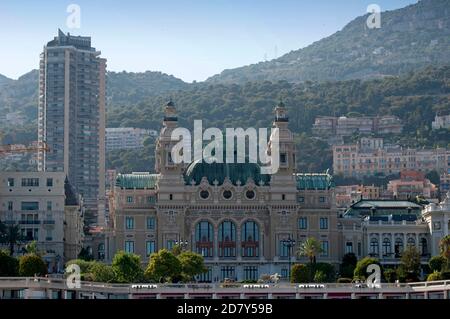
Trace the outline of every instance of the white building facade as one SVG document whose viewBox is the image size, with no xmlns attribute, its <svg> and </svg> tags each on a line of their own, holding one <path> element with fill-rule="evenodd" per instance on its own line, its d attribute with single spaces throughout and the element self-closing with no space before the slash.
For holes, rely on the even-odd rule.
<svg viewBox="0 0 450 319">
<path fill-rule="evenodd" d="M 124 149 L 136 149 L 143 148 L 143 143 L 145 139 L 151 136 L 153 137 L 157 136 L 157 132 L 154 130 L 126 127 L 120 127 L 118 128 L 106 128 L 106 151 L 110 151 Z"/>
</svg>

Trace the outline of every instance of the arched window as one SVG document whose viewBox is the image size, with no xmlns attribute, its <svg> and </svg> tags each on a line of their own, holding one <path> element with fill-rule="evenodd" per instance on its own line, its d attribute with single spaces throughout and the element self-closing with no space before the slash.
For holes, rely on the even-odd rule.
<svg viewBox="0 0 450 319">
<path fill-rule="evenodd" d="M 383 241 L 383 256 L 390 257 L 391 253 L 391 242 L 389 238 L 384 238 Z"/>
<path fill-rule="evenodd" d="M 415 239 L 411 237 L 409 238 L 408 238 L 407 242 L 407 246 L 410 247 L 415 247 Z"/>
<path fill-rule="evenodd" d="M 259 228 L 256 222 L 252 221 L 246 221 L 242 226 L 241 230 L 241 234 L 242 256 L 245 257 L 259 257 Z"/>
<path fill-rule="evenodd" d="M 370 254 L 373 255 L 379 255 L 379 243 L 377 238 L 373 237 L 370 242 Z"/>
<path fill-rule="evenodd" d="M 404 249 L 403 248 L 403 239 L 401 238 L 396 238 L 395 241 L 395 257 L 397 258 L 401 257 L 401 255 Z"/>
<path fill-rule="evenodd" d="M 236 227 L 234 223 L 230 221 L 223 221 L 219 226 L 218 234 L 219 248 L 219 257 L 236 257 Z"/>
<path fill-rule="evenodd" d="M 427 242 L 426 238 L 422 238 L 420 242 L 420 251 L 422 256 L 427 256 L 428 254 L 428 249 Z"/>
<path fill-rule="evenodd" d="M 204 257 L 213 257 L 214 238 L 214 234 L 213 227 L 211 223 L 207 221 L 200 221 L 196 226 L 195 231 L 196 251 Z"/>
</svg>

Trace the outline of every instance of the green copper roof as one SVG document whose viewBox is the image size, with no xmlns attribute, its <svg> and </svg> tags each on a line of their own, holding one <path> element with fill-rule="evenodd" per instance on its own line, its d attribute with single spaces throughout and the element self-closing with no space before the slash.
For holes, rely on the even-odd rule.
<svg viewBox="0 0 450 319">
<path fill-rule="evenodd" d="M 327 190 L 335 186 L 334 182 L 331 175 L 327 173 L 318 173 L 320 174 L 315 173 L 311 174 L 305 173 L 300 174 L 296 174 L 297 188 L 299 190 Z"/>
<path fill-rule="evenodd" d="M 256 163 L 207 163 L 202 160 L 198 160 L 191 163 L 187 168 L 184 177 L 186 185 L 190 185 L 193 180 L 197 186 L 200 183 L 203 177 L 207 178 L 209 184 L 213 185 L 215 180 L 217 180 L 219 186 L 222 184 L 227 176 L 233 184 L 236 185 L 239 180 L 242 186 L 247 183 L 248 178 L 251 178 L 256 184 L 261 185 L 261 181 L 264 182 L 264 185 L 268 185 L 270 181 L 270 175 L 261 174 L 260 166 Z"/>
<path fill-rule="evenodd" d="M 400 215 L 411 214 L 419 216 L 422 208 L 422 206 L 416 203 L 404 200 L 361 200 L 351 205 L 349 209 L 343 214 L 347 217 L 351 217 L 355 216 L 359 217 L 366 216 L 379 216 Z"/>
<path fill-rule="evenodd" d="M 115 186 L 126 189 L 154 189 L 156 184 L 158 175 L 157 174 L 141 173 L 134 173 L 130 174 L 118 174 L 117 176 Z"/>
</svg>

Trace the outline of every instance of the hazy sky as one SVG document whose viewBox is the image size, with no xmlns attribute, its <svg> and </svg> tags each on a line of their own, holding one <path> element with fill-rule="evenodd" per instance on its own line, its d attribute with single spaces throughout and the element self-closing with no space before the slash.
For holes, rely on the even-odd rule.
<svg viewBox="0 0 450 319">
<path fill-rule="evenodd" d="M 196 0 L 186 1 L 176 0 L 168 1 L 138 0 L 96 1 L 73 0 L 69 1 L 29 0 L 0 0 L 0 73 L 14 79 L 38 66 L 39 55 L 44 45 L 56 35 L 58 28 L 75 35 L 91 36 L 93 46 L 102 51 L 102 56 L 107 58 L 109 71 L 162 71 L 190 82 L 194 80 L 201 81 L 223 70 L 278 57 L 285 53 L 308 45 L 340 29 L 356 17 L 365 14 L 368 4 L 377 3 L 383 11 L 396 9 L 418 1 L 412 0 L 291 0 Z M 81 29 L 69 29 L 66 24 L 68 4 L 77 3 L 81 9 Z"/>
</svg>

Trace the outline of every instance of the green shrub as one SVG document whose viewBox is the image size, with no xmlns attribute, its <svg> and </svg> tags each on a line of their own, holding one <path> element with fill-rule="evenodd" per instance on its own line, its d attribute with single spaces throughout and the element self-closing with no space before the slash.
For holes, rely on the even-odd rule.
<svg viewBox="0 0 450 319">
<path fill-rule="evenodd" d="M 442 280 L 442 274 L 440 272 L 436 271 L 434 271 L 434 272 L 428 275 L 427 280 L 428 281 L 437 281 Z"/>
<path fill-rule="evenodd" d="M 34 254 L 27 254 L 25 255 L 20 257 L 19 262 L 19 275 L 22 276 L 33 276 L 35 275 L 42 276 L 47 274 L 47 266 L 41 256 Z"/>
<path fill-rule="evenodd" d="M 171 281 L 171 282 L 178 281 L 182 274 L 182 264 L 178 258 L 174 256 L 172 252 L 166 249 L 162 249 L 157 252 L 152 254 L 149 262 L 145 271 L 145 277 L 149 280 L 160 282 L 164 282 Z"/>
<path fill-rule="evenodd" d="M 414 281 L 418 281 L 421 269 L 421 259 L 419 251 L 415 247 L 409 246 L 403 251 L 401 258 L 401 263 L 399 268 L 403 269 L 403 270 L 406 275 L 406 282 Z"/>
<path fill-rule="evenodd" d="M 439 272 L 443 270 L 443 266 L 446 264 L 446 260 L 445 257 L 438 255 L 440 256 L 433 256 L 429 261 L 429 266 L 431 271 L 437 271 Z"/>
<path fill-rule="evenodd" d="M 394 269 L 386 269 L 384 272 L 384 277 L 388 283 L 395 283 L 395 282 L 397 279 L 397 271 Z"/>
<path fill-rule="evenodd" d="M 333 265 L 329 263 L 317 263 L 315 264 L 314 273 L 315 273 L 318 271 L 323 273 L 325 277 L 325 281 L 323 282 L 330 282 L 328 283 L 335 282 L 336 278 L 336 274 L 335 269 Z"/>
<path fill-rule="evenodd" d="M 319 277 L 322 282 L 335 282 L 336 275 L 335 273 L 335 269 L 333 265 L 328 263 L 317 263 L 315 264 L 306 264 L 308 265 L 300 264 L 296 264 L 292 267 L 291 272 L 291 282 L 298 283 L 305 283 L 310 282 L 310 273 L 314 274 L 313 277 L 313 282 L 317 272 L 320 272 Z"/>
<path fill-rule="evenodd" d="M 306 265 L 302 264 L 296 264 L 292 266 L 291 273 L 291 282 L 296 283 L 305 283 L 309 282 L 309 269 Z"/>
<path fill-rule="evenodd" d="M 361 259 L 357 264 L 354 271 L 354 278 L 357 278 L 361 280 L 365 280 L 369 274 L 367 272 L 367 267 L 372 264 L 376 264 L 380 266 L 382 272 L 383 272 L 382 268 L 378 260 L 378 259 L 370 257 L 366 257 L 362 259 Z"/>
<path fill-rule="evenodd" d="M 188 281 L 192 281 L 195 276 L 203 273 L 207 271 L 207 269 L 204 264 L 204 260 L 203 256 L 197 253 L 190 251 L 184 251 L 176 255 L 181 265 L 182 277 Z"/>
<path fill-rule="evenodd" d="M 112 266 L 117 282 L 124 283 L 132 283 L 142 281 L 144 276 L 144 272 L 141 266 L 140 256 L 131 253 L 127 253 L 124 251 L 120 251 L 116 253 L 113 259 Z"/>
<path fill-rule="evenodd" d="M 400 282 L 405 283 L 416 282 L 420 281 L 417 274 L 418 273 L 407 271 L 403 265 L 400 265 L 397 269 L 397 277 L 399 281 Z"/>
<path fill-rule="evenodd" d="M 83 281 L 94 281 L 94 277 L 92 273 L 84 273 L 80 275 L 80 279 Z"/>
<path fill-rule="evenodd" d="M 17 259 L 9 255 L 9 252 L 1 250 L 0 251 L 0 276 L 17 276 L 18 274 L 19 267 L 19 263 Z"/>
<path fill-rule="evenodd" d="M 318 269 L 315 273 L 314 278 L 314 282 L 318 283 L 322 283 L 327 282 L 327 276 L 323 271 L 319 270 Z"/>
<path fill-rule="evenodd" d="M 94 262 L 90 268 L 90 272 L 92 276 L 93 281 L 100 282 L 107 282 L 105 283 L 114 282 L 115 280 L 115 275 L 111 265 L 110 266 L 100 262 Z"/>
<path fill-rule="evenodd" d="M 90 269 L 94 263 L 93 261 L 88 261 L 81 259 L 74 259 L 67 262 L 66 263 L 66 269 L 69 265 L 73 264 L 77 264 L 80 268 L 80 270 L 81 274 L 88 273 L 90 272 Z"/>
</svg>

